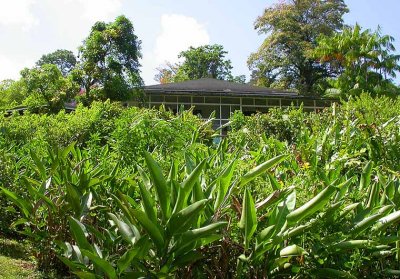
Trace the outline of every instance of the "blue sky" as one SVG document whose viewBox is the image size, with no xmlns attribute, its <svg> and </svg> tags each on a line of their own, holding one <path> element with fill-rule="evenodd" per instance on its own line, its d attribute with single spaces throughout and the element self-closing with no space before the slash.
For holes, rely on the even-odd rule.
<svg viewBox="0 0 400 279">
<path fill-rule="evenodd" d="M 257 34 L 253 27 L 253 23 L 266 7 L 278 2 L 273 0 L 266 1 L 254 0 L 249 1 L 227 0 L 180 1 L 172 0 L 150 0 L 144 1 L 128 0 L 0 0 L 0 80 L 8 78 L 18 78 L 20 70 L 24 67 L 32 67 L 41 55 L 59 49 L 68 49 L 76 52 L 77 48 L 88 34 L 93 23 L 99 20 L 110 22 L 118 15 L 124 14 L 133 22 L 136 34 L 142 40 L 142 76 L 147 84 L 154 83 L 155 69 L 166 61 L 177 62 L 177 54 L 192 45 L 197 46 L 205 44 L 222 44 L 229 53 L 227 57 L 232 61 L 234 74 L 250 75 L 246 63 L 248 55 L 257 49 L 265 37 Z M 399 0 L 346 0 L 350 13 L 345 15 L 345 23 L 350 24 L 359 23 L 362 27 L 374 30 L 380 25 L 383 33 L 392 35 L 396 40 L 395 47 L 400 53 L 400 26 L 398 22 Z"/>
</svg>

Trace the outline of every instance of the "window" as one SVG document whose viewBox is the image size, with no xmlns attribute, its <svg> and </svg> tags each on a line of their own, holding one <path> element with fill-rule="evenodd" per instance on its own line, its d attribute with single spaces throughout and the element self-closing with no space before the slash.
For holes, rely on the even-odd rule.
<svg viewBox="0 0 400 279">
<path fill-rule="evenodd" d="M 165 96 L 165 102 L 176 103 L 177 101 L 177 96 Z"/>
<path fill-rule="evenodd" d="M 204 103 L 204 97 L 193 97 L 193 103 Z"/>
<path fill-rule="evenodd" d="M 150 97 L 149 95 L 151 102 L 164 102 L 164 96 L 155 95 L 151 95 Z"/>
<path fill-rule="evenodd" d="M 314 100 L 299 100 L 299 104 L 303 103 L 303 106 L 306 107 L 313 107 L 314 105 Z"/>
<path fill-rule="evenodd" d="M 240 98 L 236 98 L 232 97 L 232 98 L 223 97 L 221 101 L 222 104 L 240 104 Z"/>
<path fill-rule="evenodd" d="M 191 97 L 189 96 L 179 96 L 178 99 L 178 103 L 189 103 L 190 105 L 191 101 Z"/>
<path fill-rule="evenodd" d="M 261 106 L 265 106 L 266 104 L 266 99 L 257 98 L 256 100 L 255 98 L 255 105 Z"/>
<path fill-rule="evenodd" d="M 293 104 L 295 107 L 296 105 L 296 100 L 286 99 L 282 99 L 281 103 L 283 107 L 284 106 L 291 106 Z"/>
<path fill-rule="evenodd" d="M 221 106 L 221 116 L 222 114 L 221 118 L 224 119 L 228 119 L 230 116 L 230 107 L 228 106 Z"/>
<path fill-rule="evenodd" d="M 268 106 L 275 106 L 279 107 L 280 105 L 279 99 L 269 99 L 267 100 Z"/>
<path fill-rule="evenodd" d="M 242 105 L 254 105 L 254 99 L 252 98 L 242 98 Z"/>
<path fill-rule="evenodd" d="M 220 102 L 220 98 L 218 97 L 205 97 L 205 102 L 208 103 L 212 103 L 219 104 Z"/>
</svg>

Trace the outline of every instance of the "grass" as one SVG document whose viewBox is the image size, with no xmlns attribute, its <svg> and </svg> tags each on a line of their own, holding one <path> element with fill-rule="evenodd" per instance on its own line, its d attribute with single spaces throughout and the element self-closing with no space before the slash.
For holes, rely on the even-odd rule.
<svg viewBox="0 0 400 279">
<path fill-rule="evenodd" d="M 22 241 L 12 240 L 4 237 L 0 235 L 0 279 L 15 279 L 19 278 L 36 279 L 45 279 L 68 278 L 72 277 L 64 276 L 60 277 L 54 269 L 48 273 L 42 272 L 38 270 L 36 259 L 33 255 L 34 249 L 28 241 Z"/>
<path fill-rule="evenodd" d="M 17 278 L 41 278 L 40 274 L 36 270 L 36 266 L 34 262 L 24 260 L 16 259 L 9 257 L 4 256 L 0 256 L 0 278 L 8 279 Z"/>
<path fill-rule="evenodd" d="M 27 243 L 19 242 L 15 240 L 0 238 L 0 278 L 8 279 L 17 278 L 43 278 L 43 276 L 38 272 L 36 267 L 36 263 L 33 256 L 31 256 L 31 247 Z"/>
</svg>

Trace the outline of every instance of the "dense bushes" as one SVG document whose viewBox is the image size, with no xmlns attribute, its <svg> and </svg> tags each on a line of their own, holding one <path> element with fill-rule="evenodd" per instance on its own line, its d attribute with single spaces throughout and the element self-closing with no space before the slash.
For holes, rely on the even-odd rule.
<svg viewBox="0 0 400 279">
<path fill-rule="evenodd" d="M 94 103 L 91 108 L 80 107 L 72 114 L 14 116 L 0 119 L 2 209 L 9 214 L 0 216 L 2 233 L 9 229 L 21 232 L 36 244 L 37 256 L 44 268 L 51 266 L 71 272 L 83 278 L 109 277 L 116 278 L 125 276 L 153 278 L 173 276 L 177 278 L 276 277 L 390 277 L 398 272 L 400 204 L 399 101 L 384 98 L 376 99 L 364 96 L 317 113 L 304 113 L 301 109 L 273 110 L 268 114 L 249 117 L 236 113 L 231 119 L 231 132 L 217 145 L 212 143 L 212 130 L 189 111 L 175 115 L 167 111 L 136 108 L 123 109 L 117 105 L 108 103 Z M 6 198 L 15 204 L 13 212 Z"/>
</svg>

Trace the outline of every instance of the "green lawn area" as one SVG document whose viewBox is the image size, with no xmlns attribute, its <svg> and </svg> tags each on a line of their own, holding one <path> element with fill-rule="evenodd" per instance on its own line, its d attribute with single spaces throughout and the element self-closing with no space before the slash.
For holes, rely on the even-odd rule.
<svg viewBox="0 0 400 279">
<path fill-rule="evenodd" d="M 8 279 L 15 278 L 43 278 L 40 273 L 36 270 L 36 264 L 33 257 L 31 254 L 30 248 L 27 244 L 13 240 L 8 239 L 0 238 L 0 278 Z"/>
</svg>

